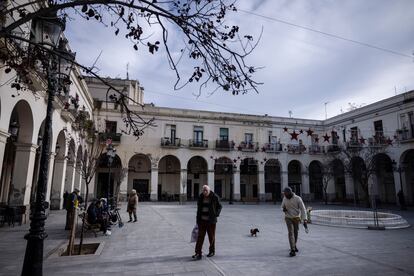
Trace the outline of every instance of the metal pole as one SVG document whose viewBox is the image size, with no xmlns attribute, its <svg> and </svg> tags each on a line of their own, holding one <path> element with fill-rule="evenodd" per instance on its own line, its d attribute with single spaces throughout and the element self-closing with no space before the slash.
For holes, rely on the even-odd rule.
<svg viewBox="0 0 414 276">
<path fill-rule="evenodd" d="M 45 197 L 47 185 L 49 163 L 48 156 L 50 145 L 50 139 L 52 127 L 53 102 L 56 86 L 56 77 L 51 70 L 51 64 L 47 69 L 48 91 L 47 108 L 43 138 L 43 143 L 41 151 L 40 167 L 40 171 L 37 184 L 36 200 L 31 205 L 30 226 L 29 233 L 24 236 L 27 242 L 22 272 L 21 276 L 41 276 L 43 272 L 43 256 L 44 240 L 47 236 L 44 226 L 46 218 L 45 211 Z M 53 60 L 57 57 L 51 56 L 51 63 L 56 62 Z"/>
<path fill-rule="evenodd" d="M 112 162 L 108 161 L 108 170 L 109 168 L 108 177 L 107 193 L 107 205 L 109 205 L 110 188 L 111 176 L 110 178 L 111 172 L 111 163 Z M 111 158 L 110 156 L 109 158 Z"/>
</svg>

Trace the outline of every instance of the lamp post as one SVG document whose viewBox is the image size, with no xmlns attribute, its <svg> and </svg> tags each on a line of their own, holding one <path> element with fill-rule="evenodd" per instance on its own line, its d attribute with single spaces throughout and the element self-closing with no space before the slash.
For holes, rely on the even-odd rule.
<svg viewBox="0 0 414 276">
<path fill-rule="evenodd" d="M 32 22 L 33 31 L 32 40 L 33 49 L 35 55 L 29 53 L 30 58 L 36 58 L 42 66 L 43 72 L 47 82 L 47 90 L 48 94 L 45 127 L 42 142 L 43 143 L 40 160 L 40 171 L 37 184 L 36 199 L 31 205 L 30 226 L 29 233 L 24 236 L 27 242 L 23 267 L 21 275 L 28 275 L 41 276 L 43 273 L 43 254 L 44 240 L 47 236 L 44 227 L 46 218 L 45 213 L 45 196 L 47 187 L 48 167 L 48 155 L 50 147 L 50 139 L 52 127 L 53 100 L 56 92 L 61 92 L 68 93 L 68 86 L 70 83 L 70 72 L 72 68 L 75 54 L 68 51 L 66 45 L 67 41 L 60 39 L 65 26 L 65 22 L 54 14 L 47 16 L 34 18 Z"/>
<path fill-rule="evenodd" d="M 233 203 L 233 189 L 234 181 L 230 181 L 230 191 L 229 204 L 232 205 Z M 229 169 L 229 165 L 226 165 L 224 169 L 225 171 L 225 181 L 227 181 L 228 173 L 230 171 Z"/>
<path fill-rule="evenodd" d="M 108 176 L 107 195 L 107 203 L 109 204 L 110 193 L 111 179 L 111 167 L 114 159 L 116 155 L 116 149 L 113 148 L 112 141 L 107 145 L 107 154 L 106 152 L 108 159 L 108 170 L 109 168 Z"/>
</svg>

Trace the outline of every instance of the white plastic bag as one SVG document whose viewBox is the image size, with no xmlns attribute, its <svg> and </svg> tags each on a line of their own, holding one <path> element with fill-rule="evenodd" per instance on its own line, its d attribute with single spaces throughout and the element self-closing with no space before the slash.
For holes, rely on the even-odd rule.
<svg viewBox="0 0 414 276">
<path fill-rule="evenodd" d="M 196 224 L 193 229 L 191 235 L 190 243 L 193 243 L 197 241 L 198 237 L 198 225 Z"/>
</svg>

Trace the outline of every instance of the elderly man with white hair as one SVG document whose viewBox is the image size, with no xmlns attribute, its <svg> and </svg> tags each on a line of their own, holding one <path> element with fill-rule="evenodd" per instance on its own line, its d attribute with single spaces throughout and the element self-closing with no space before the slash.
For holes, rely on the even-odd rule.
<svg viewBox="0 0 414 276">
<path fill-rule="evenodd" d="M 222 207 L 218 196 L 212 191 L 208 185 L 204 185 L 202 188 L 202 192 L 197 203 L 197 223 L 199 231 L 195 249 L 195 254 L 191 257 L 199 261 L 202 257 L 202 249 L 205 236 L 207 231 L 209 241 L 209 252 L 207 257 L 211 257 L 215 255 L 215 232 L 216 228 L 217 218 L 220 214 Z"/>
</svg>

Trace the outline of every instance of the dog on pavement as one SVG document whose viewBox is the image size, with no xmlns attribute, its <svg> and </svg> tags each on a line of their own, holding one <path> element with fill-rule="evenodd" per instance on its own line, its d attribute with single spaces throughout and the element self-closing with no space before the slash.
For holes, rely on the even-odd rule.
<svg viewBox="0 0 414 276">
<path fill-rule="evenodd" d="M 256 228 L 252 229 L 254 228 L 250 229 L 250 233 L 253 238 L 253 236 L 257 237 L 257 233 L 260 232 L 258 228 Z"/>
</svg>

